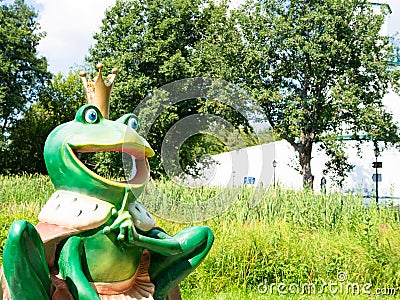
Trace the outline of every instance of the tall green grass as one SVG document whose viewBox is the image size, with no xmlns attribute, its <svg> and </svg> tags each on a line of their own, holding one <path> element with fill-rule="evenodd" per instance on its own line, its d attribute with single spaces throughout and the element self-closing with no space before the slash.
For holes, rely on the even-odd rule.
<svg viewBox="0 0 400 300">
<path fill-rule="evenodd" d="M 6 176 L 0 175 L 0 263 L 1 265 L 3 249 L 8 232 L 8 230 L 12 222 L 19 219 L 24 219 L 36 224 L 37 222 L 37 216 L 41 208 L 49 197 L 53 193 L 54 189 L 48 177 L 40 175 L 7 176 Z"/>
<path fill-rule="evenodd" d="M 279 295 L 275 289 L 274 294 L 262 293 L 257 289 L 260 284 L 282 283 L 287 285 L 310 283 L 318 285 L 328 282 L 337 282 L 339 273 L 346 273 L 346 282 L 363 284 L 371 283 L 369 298 L 383 299 L 376 292 L 376 288 L 395 288 L 400 295 L 400 244 L 399 211 L 391 206 L 378 208 L 374 206 L 366 207 L 360 198 L 354 195 L 329 194 L 321 195 L 308 191 L 295 192 L 281 189 L 256 191 L 247 187 L 232 189 L 210 188 L 195 189 L 180 187 L 164 181 L 156 182 L 157 192 L 150 190 L 142 201 L 145 205 L 149 197 L 159 197 L 160 193 L 179 201 L 188 202 L 196 200 L 200 203 L 212 197 L 217 197 L 233 203 L 223 214 L 202 223 L 211 227 L 215 235 L 215 242 L 209 254 L 200 266 L 180 286 L 185 299 L 274 299 L 278 297 L 300 299 L 303 295 Z M 30 176 L 12 177 L 0 176 L 0 255 L 10 224 L 17 219 L 26 219 L 35 223 L 40 208 L 49 197 L 54 190 L 48 178 L 44 176 Z M 173 234 L 185 227 L 198 224 L 181 224 L 163 220 L 158 217 L 157 224 Z M 326 293 L 317 299 L 350 299 L 350 295 L 333 295 Z M 311 295 L 314 299 L 318 295 Z"/>
<path fill-rule="evenodd" d="M 273 283 L 297 284 L 312 283 L 319 285 L 328 282 L 338 282 L 337 276 L 344 272 L 347 278 L 346 282 L 363 284 L 371 283 L 370 292 L 374 294 L 375 289 L 385 287 L 394 288 L 400 292 L 400 244 L 399 211 L 393 207 L 365 206 L 361 198 L 354 195 L 331 194 L 321 195 L 308 191 L 295 192 L 281 189 L 265 191 L 260 195 L 250 188 L 235 190 L 237 194 L 233 205 L 223 214 L 206 222 L 215 232 L 215 243 L 209 255 L 193 274 L 181 286 L 189 297 L 194 292 L 194 299 L 203 293 L 210 295 L 229 295 L 225 299 L 229 299 L 230 291 L 244 291 L 251 294 L 251 298 L 270 299 L 268 295 L 262 295 L 257 288 L 262 282 Z M 190 198 L 190 193 L 198 195 L 199 190 L 184 188 L 180 191 L 170 191 L 164 183 L 159 186 L 165 193 L 171 195 L 184 194 L 185 198 Z M 160 221 L 162 226 L 173 232 L 178 230 L 168 222 Z M 254 199 L 254 192 L 260 202 L 253 207 Z M 224 192 L 218 191 L 224 197 Z"/>
</svg>

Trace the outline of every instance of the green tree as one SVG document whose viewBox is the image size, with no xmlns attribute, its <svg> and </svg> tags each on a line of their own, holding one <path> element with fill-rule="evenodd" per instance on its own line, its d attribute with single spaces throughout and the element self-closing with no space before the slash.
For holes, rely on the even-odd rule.
<svg viewBox="0 0 400 300">
<path fill-rule="evenodd" d="M 47 71 L 47 63 L 45 58 L 39 56 L 36 49 L 40 40 L 44 37 L 44 33 L 39 31 L 40 27 L 37 21 L 37 14 L 33 9 L 25 4 L 23 0 L 17 0 L 10 4 L 0 4 L 0 118 L 1 134 L 3 138 L 10 128 L 12 124 L 30 104 L 34 102 L 44 83 L 51 76 Z"/>
<path fill-rule="evenodd" d="M 398 126 L 393 123 L 392 116 L 383 108 L 382 99 L 390 87 L 398 78 L 398 73 L 390 68 L 389 63 L 393 50 L 388 37 L 380 35 L 380 30 L 388 11 L 384 5 L 380 14 L 373 13 L 372 5 L 366 0 L 250 0 L 236 14 L 240 30 L 243 34 L 242 66 L 235 75 L 237 82 L 243 82 L 251 91 L 262 107 L 274 131 L 282 138 L 288 141 L 298 153 L 304 185 L 310 187 L 312 175 L 310 163 L 314 144 L 320 142 L 328 155 L 332 158 L 326 167 L 342 176 L 353 167 L 347 163 L 342 143 L 335 142 L 337 135 L 350 134 L 356 139 L 362 134 L 368 135 L 370 139 L 383 141 L 387 144 L 398 141 Z"/>
<path fill-rule="evenodd" d="M 230 70 L 220 58 L 222 51 L 227 54 L 224 43 L 228 44 L 241 39 L 234 29 L 234 24 L 230 21 L 226 3 L 218 4 L 210 0 L 144 0 L 117 0 L 115 6 L 107 11 L 100 32 L 94 35 L 96 43 L 90 50 L 88 61 L 92 65 L 102 62 L 109 70 L 116 65 L 120 70 L 113 92 L 110 118 L 114 119 L 122 114 L 132 111 L 144 98 L 148 99 L 148 106 L 155 110 L 162 107 L 163 111 L 153 123 L 144 125 L 151 125 L 151 129 L 146 137 L 156 152 L 156 158 L 150 160 L 153 177 L 163 174 L 160 156 L 163 138 L 172 125 L 187 116 L 194 114 L 214 113 L 228 119 L 235 126 L 249 126 L 247 120 L 235 113 L 235 109 L 216 104 L 203 97 L 194 98 L 171 106 L 167 102 L 162 105 L 155 90 L 169 83 L 182 79 L 202 76 L 225 79 Z M 200 133 L 185 143 L 180 151 L 182 158 L 180 165 L 189 167 L 193 157 L 198 157 L 206 153 L 214 153 L 218 147 L 223 151 L 223 145 L 215 144 L 213 137 L 199 141 L 205 135 Z M 140 118 L 145 122 L 146 111 L 140 110 Z M 189 151 L 191 147 L 202 147 L 200 149 Z"/>
<path fill-rule="evenodd" d="M 43 154 L 44 144 L 49 133 L 57 126 L 63 123 L 73 120 L 76 112 L 86 101 L 84 90 L 78 75 L 71 71 L 67 77 L 63 77 L 61 73 L 55 76 L 52 81 L 47 82 L 39 97 L 39 101 L 33 104 L 30 108 L 25 111 L 23 118 L 16 120 L 8 140 L 8 145 L 5 152 L 10 155 L 4 155 L 8 158 L 3 167 L 3 172 L 12 173 L 18 173 L 22 172 L 33 173 L 47 173 L 44 161 Z"/>
</svg>

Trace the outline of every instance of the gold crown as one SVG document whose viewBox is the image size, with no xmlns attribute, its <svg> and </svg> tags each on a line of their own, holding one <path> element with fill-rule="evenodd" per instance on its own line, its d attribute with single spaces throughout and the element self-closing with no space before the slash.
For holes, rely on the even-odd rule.
<svg viewBox="0 0 400 300">
<path fill-rule="evenodd" d="M 94 77 L 93 81 L 90 79 L 86 80 L 86 72 L 82 70 L 79 74 L 82 80 L 88 99 L 88 103 L 96 105 L 99 109 L 104 118 L 109 119 L 109 106 L 110 101 L 111 93 L 113 86 L 118 70 L 117 68 L 112 68 L 112 74 L 108 75 L 109 83 L 104 83 L 102 75 L 102 70 L 104 66 L 100 63 L 95 66 L 99 71 L 98 76 Z"/>
</svg>

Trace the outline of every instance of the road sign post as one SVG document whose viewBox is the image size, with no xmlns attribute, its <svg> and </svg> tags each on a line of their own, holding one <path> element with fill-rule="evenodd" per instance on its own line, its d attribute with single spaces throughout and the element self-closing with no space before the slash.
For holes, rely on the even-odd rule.
<svg viewBox="0 0 400 300">
<path fill-rule="evenodd" d="M 376 169 L 378 168 L 382 168 L 382 162 L 376 162 L 378 161 L 374 162 L 373 161 L 372 167 Z"/>
</svg>

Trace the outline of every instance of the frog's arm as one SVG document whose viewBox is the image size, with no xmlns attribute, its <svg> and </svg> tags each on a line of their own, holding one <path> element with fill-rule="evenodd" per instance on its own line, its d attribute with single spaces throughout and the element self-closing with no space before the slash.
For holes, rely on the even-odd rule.
<svg viewBox="0 0 400 300">
<path fill-rule="evenodd" d="M 83 244 L 83 239 L 76 236 L 74 236 L 69 238 L 61 250 L 60 257 L 58 262 L 61 276 L 66 282 L 69 288 L 75 299 L 84 300 L 100 300 L 99 296 L 92 287 L 88 281 L 82 270 L 81 255 Z"/>
<path fill-rule="evenodd" d="M 179 242 L 176 240 L 172 238 L 166 239 L 157 239 L 145 236 L 138 234 L 138 240 L 133 243 L 136 245 L 141 246 L 145 248 L 163 255 L 168 256 L 179 254 L 183 252 L 183 250 Z"/>
</svg>

